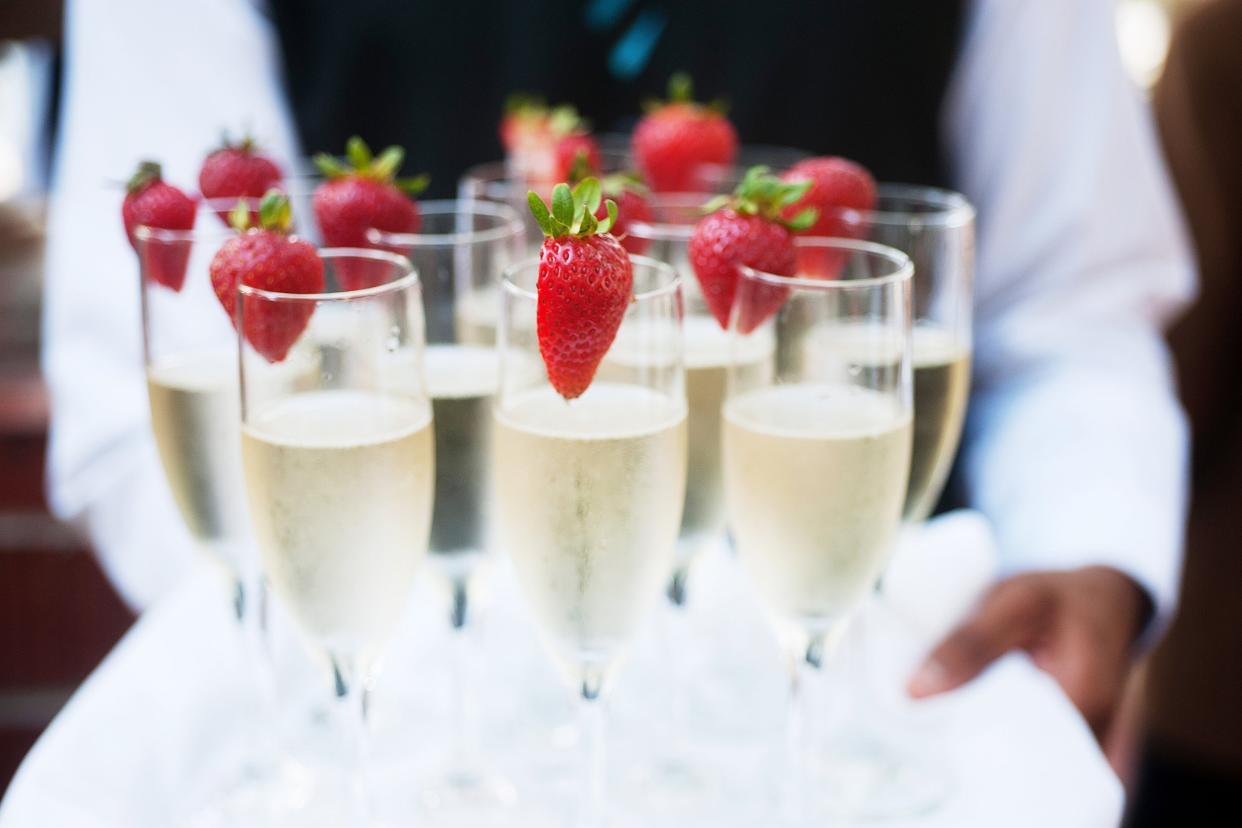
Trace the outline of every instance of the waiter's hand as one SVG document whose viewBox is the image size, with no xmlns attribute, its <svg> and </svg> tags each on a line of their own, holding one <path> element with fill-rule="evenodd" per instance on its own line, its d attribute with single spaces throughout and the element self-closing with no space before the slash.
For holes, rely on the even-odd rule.
<svg viewBox="0 0 1242 828">
<path fill-rule="evenodd" d="M 951 690 L 971 680 L 996 658 L 1017 647 L 1026 650 L 1038 666 L 1054 677 L 1099 737 L 1107 727 L 1121 695 L 1129 669 L 1132 644 L 1152 610 L 1147 594 L 1129 577 L 1110 567 L 1090 567 L 1071 571 L 1039 572 L 1016 575 L 998 583 L 986 594 L 969 616 L 938 645 L 909 682 L 909 693 L 918 699 Z"/>
</svg>

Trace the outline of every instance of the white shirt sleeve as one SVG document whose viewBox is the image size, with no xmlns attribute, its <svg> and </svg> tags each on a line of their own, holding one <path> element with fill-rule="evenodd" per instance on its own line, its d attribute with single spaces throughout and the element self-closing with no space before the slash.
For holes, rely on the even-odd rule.
<svg viewBox="0 0 1242 828">
<path fill-rule="evenodd" d="M 1119 62 L 1111 0 L 977 0 L 946 106 L 944 126 L 957 185 L 978 208 L 974 394 L 963 446 L 962 467 L 968 498 L 994 523 L 1006 571 L 1107 564 L 1130 575 L 1149 592 L 1162 619 L 1176 603 L 1187 490 L 1187 428 L 1177 397 L 1161 327 L 1191 298 L 1194 288 L 1193 262 L 1147 109 Z"/>
<path fill-rule="evenodd" d="M 196 191 L 198 166 L 226 128 L 235 134 L 248 130 L 290 173 L 299 153 L 280 84 L 279 54 L 269 22 L 255 5 L 244 0 L 70 0 L 66 10 L 64 97 L 49 214 L 44 296 L 43 368 L 50 389 L 52 416 L 49 452 L 49 496 L 54 512 L 85 527 L 106 572 L 131 607 L 143 608 L 188 570 L 193 548 L 164 481 L 151 432 L 142 362 L 137 261 L 123 234 L 120 213 L 122 182 L 144 157 L 163 162 L 165 179 L 188 191 Z"/>
</svg>

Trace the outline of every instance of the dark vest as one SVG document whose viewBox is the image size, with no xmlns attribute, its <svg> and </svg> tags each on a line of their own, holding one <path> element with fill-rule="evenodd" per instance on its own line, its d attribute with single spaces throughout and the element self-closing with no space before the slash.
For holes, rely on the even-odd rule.
<svg viewBox="0 0 1242 828">
<path fill-rule="evenodd" d="M 431 197 L 452 196 L 459 176 L 469 165 L 501 157 L 496 130 L 504 98 L 513 91 L 540 92 L 553 102 L 574 102 L 599 131 L 627 131 L 646 98 L 662 96 L 668 76 L 679 69 L 693 73 L 698 99 L 727 98 L 742 142 L 800 147 L 818 154 L 840 154 L 863 162 L 880 180 L 949 185 L 939 127 L 941 103 L 958 50 L 963 16 L 962 0 L 766 0 L 754 4 L 715 0 L 505 0 L 446 2 L 409 0 L 269 0 L 283 53 L 286 86 L 305 150 L 340 153 L 348 136 L 360 133 L 374 148 L 397 142 L 408 149 L 407 173 L 431 172 Z"/>
</svg>

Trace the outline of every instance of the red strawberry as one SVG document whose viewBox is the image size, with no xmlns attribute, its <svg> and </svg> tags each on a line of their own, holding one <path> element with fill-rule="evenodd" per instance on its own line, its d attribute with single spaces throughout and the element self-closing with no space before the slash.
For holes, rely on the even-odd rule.
<svg viewBox="0 0 1242 828">
<path fill-rule="evenodd" d="M 189 239 L 147 239 L 141 244 L 135 233 L 136 226 L 145 226 L 167 230 L 192 230 L 197 209 L 194 201 L 178 188 L 162 181 L 160 164 L 143 160 L 127 185 L 127 192 L 122 205 L 122 215 L 125 231 L 130 244 L 139 255 L 145 277 L 179 292 L 184 284 L 191 246 Z"/>
<path fill-rule="evenodd" d="M 504 112 L 499 129 L 501 144 L 507 154 L 513 153 L 520 147 L 528 143 L 540 140 L 538 134 L 546 130 L 548 118 L 548 109 L 542 97 L 518 93 L 507 98 L 504 107 Z"/>
<path fill-rule="evenodd" d="M 601 164 L 601 156 L 598 144 L 592 136 L 584 132 L 572 132 L 558 138 L 555 146 L 556 164 L 555 178 L 559 181 L 567 180 L 576 163 L 584 163 L 590 170 L 599 171 Z"/>
<path fill-rule="evenodd" d="M 326 154 L 316 156 L 315 163 L 328 179 L 316 188 L 313 198 L 313 207 L 326 247 L 379 248 L 399 252 L 399 248 L 371 243 L 367 235 L 370 229 L 394 233 L 416 233 L 422 223 L 418 206 L 412 197 L 426 188 L 427 177 L 405 178 L 394 177 L 404 158 L 404 151 L 398 146 L 387 147 L 376 159 L 361 138 L 356 136 L 347 141 L 346 163 Z M 357 259 L 338 263 L 336 273 L 343 287 L 352 290 L 377 285 L 387 280 L 391 268 L 385 263 Z"/>
<path fill-rule="evenodd" d="M 210 277 L 217 297 L 236 327 L 236 302 L 240 285 L 284 293 L 320 293 L 325 287 L 324 266 L 315 248 L 308 242 L 287 234 L 293 220 L 288 198 L 272 189 L 263 198 L 259 207 L 261 227 L 247 229 L 249 211 L 241 200 L 230 218 L 241 232 L 223 244 L 210 263 Z M 250 344 L 271 363 L 282 361 L 305 329 L 314 310 L 311 302 L 273 302 L 250 296 L 243 298 L 243 331 Z"/>
<path fill-rule="evenodd" d="M 632 136 L 632 152 L 649 185 L 656 192 L 691 192 L 700 190 L 704 187 L 703 166 L 708 165 L 731 165 L 736 157 L 738 141 L 734 128 L 717 105 L 705 106 L 693 102 L 690 78 L 681 73 L 673 75 L 669 83 L 669 101 L 652 110 L 639 121 Z"/>
<path fill-rule="evenodd" d="M 617 204 L 617 215 L 611 229 L 611 234 L 618 238 L 624 248 L 631 254 L 640 255 L 645 253 L 650 243 L 650 239 L 629 235 L 629 229 L 634 222 L 652 222 L 655 217 L 648 200 L 646 188 L 635 178 L 624 174 L 604 178 L 602 184 L 604 194 L 614 199 Z M 606 216 L 606 205 L 601 205 L 595 212 L 596 218 L 603 220 Z"/>
<path fill-rule="evenodd" d="M 722 196 L 706 205 L 717 210 L 701 220 L 696 226 L 688 247 L 689 259 L 699 281 L 705 301 L 722 328 L 727 328 L 739 282 L 739 265 L 782 276 L 792 276 L 797 265 L 792 233 L 812 224 L 816 217 L 814 209 L 804 211 L 790 221 L 781 217 L 782 208 L 802 197 L 810 184 L 788 184 L 768 174 L 766 167 L 754 167 L 748 171 L 732 197 Z M 770 285 L 758 285 L 748 289 L 746 296 L 739 300 L 739 331 L 747 334 L 778 309 L 786 298 L 787 288 Z"/>
<path fill-rule="evenodd" d="M 791 218 L 806 207 L 814 207 L 820 212 L 817 221 L 801 233 L 813 236 L 858 237 L 859 222 L 848 220 L 840 214 L 843 209 L 866 211 L 874 209 L 877 195 L 876 184 L 869 172 L 859 164 L 841 157 L 816 157 L 800 161 L 780 175 L 784 181 L 792 183 L 810 181 L 810 187 L 803 197 L 783 211 L 785 218 Z"/>
<path fill-rule="evenodd" d="M 633 269 L 624 247 L 608 232 L 617 217 L 616 204 L 606 202 L 607 218 L 599 222 L 594 216 L 602 197 L 599 181 L 587 177 L 571 191 L 566 183 L 554 187 L 551 212 L 534 190 L 528 193 L 530 208 L 546 237 L 541 248 L 537 284 L 537 335 L 550 384 L 567 400 L 580 396 L 589 386 L 600 362 L 612 344 L 632 295 Z"/>
<path fill-rule="evenodd" d="M 199 174 L 199 188 L 203 197 L 209 199 L 253 199 L 256 203 L 270 188 L 280 188 L 283 176 L 279 167 L 269 158 L 258 152 L 252 139 L 247 137 L 237 144 L 231 143 L 226 133 L 222 146 L 209 154 L 204 161 Z M 223 209 L 216 212 L 224 223 L 229 224 L 229 209 Z M 257 210 L 251 210 L 250 224 L 258 224 Z"/>
</svg>

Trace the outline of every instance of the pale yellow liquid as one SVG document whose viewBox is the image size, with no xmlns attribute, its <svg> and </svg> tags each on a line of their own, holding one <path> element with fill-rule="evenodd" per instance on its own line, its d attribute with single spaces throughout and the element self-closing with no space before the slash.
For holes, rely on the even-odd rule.
<svg viewBox="0 0 1242 828">
<path fill-rule="evenodd" d="M 431 414 L 425 405 L 403 398 L 352 391 L 321 391 L 298 394 L 257 413 L 243 429 L 243 455 L 247 492 L 264 570 L 273 587 L 304 632 L 337 654 L 360 653 L 388 636 L 396 624 L 428 544 L 435 462 Z"/>
<path fill-rule="evenodd" d="M 569 404 L 548 387 L 526 392 L 509 399 L 496 413 L 495 457 L 502 536 L 524 593 L 547 644 L 571 681 L 598 687 L 651 606 L 658 599 L 672 565 L 686 474 L 686 416 L 683 404 L 648 389 L 596 381 L 582 397 Z"/>
<path fill-rule="evenodd" d="M 813 635 L 829 631 L 873 588 L 890 553 L 901 515 L 911 448 L 911 421 L 894 401 L 873 391 L 845 385 L 793 385 L 765 387 L 730 399 L 724 409 L 724 451 L 725 485 L 731 523 L 740 558 L 772 613 Z"/>
<path fill-rule="evenodd" d="M 246 538 L 248 527 L 242 484 L 239 429 L 240 412 L 236 356 L 225 353 L 206 353 L 158 361 L 148 367 L 147 378 L 152 422 L 158 451 L 174 500 L 191 535 L 219 561 L 236 574 L 239 570 L 237 542 Z"/>
<path fill-rule="evenodd" d="M 496 287 L 487 287 L 464 293 L 457 300 L 454 310 L 455 339 L 462 344 L 484 346 L 495 346 L 497 339 L 497 328 L 500 311 L 500 289 Z"/>
<path fill-rule="evenodd" d="M 944 329 L 915 327 L 913 343 L 913 367 L 914 429 L 912 461 L 904 512 L 907 521 L 921 521 L 931 514 L 942 492 L 958 447 L 967 405 L 970 382 L 970 353 L 968 348 Z"/>
<path fill-rule="evenodd" d="M 683 320 L 684 370 L 687 405 L 688 459 L 687 485 L 678 545 L 677 567 L 686 567 L 706 545 L 722 536 L 725 523 L 721 454 L 721 415 L 731 360 L 735 357 L 739 372 L 745 372 L 752 382 L 771 373 L 772 338 L 759 333 L 731 341 L 730 335 L 710 316 L 689 313 Z M 623 329 L 598 372 L 599 378 L 633 382 L 641 380 L 643 370 L 668 364 L 672 350 L 640 325 Z"/>
</svg>

